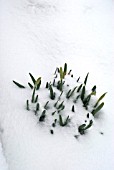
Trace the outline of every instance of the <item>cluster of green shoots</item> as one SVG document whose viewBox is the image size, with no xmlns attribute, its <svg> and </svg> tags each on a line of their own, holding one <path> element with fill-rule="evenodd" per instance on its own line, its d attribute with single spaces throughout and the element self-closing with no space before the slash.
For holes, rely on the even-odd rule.
<svg viewBox="0 0 114 170">
<path fill-rule="evenodd" d="M 41 105 L 39 99 L 38 92 L 36 91 L 39 91 L 41 87 L 41 77 L 38 77 L 36 80 L 34 77 L 31 73 L 29 73 L 32 83 L 28 82 L 28 85 L 32 91 L 32 95 L 30 100 L 26 100 L 26 108 L 29 112 L 31 109 L 31 104 L 34 104 L 35 106 L 34 113 L 37 117 L 38 115 L 38 121 L 41 122 L 45 122 L 46 118 L 49 114 L 49 104 L 52 100 L 52 107 L 56 110 L 52 112 L 51 115 L 53 118 L 53 122 L 51 126 L 54 128 L 58 125 L 62 127 L 69 126 L 69 125 L 71 121 L 70 115 L 67 115 L 67 116 L 63 118 L 62 112 L 65 108 L 65 106 L 64 101 L 60 102 L 60 100 L 63 94 L 64 94 L 66 102 L 66 104 L 72 98 L 73 98 L 72 102 L 71 112 L 74 112 L 75 115 L 75 108 L 78 100 L 81 100 L 84 108 L 93 115 L 93 118 L 96 114 L 96 113 L 100 111 L 104 105 L 104 102 L 101 103 L 101 101 L 104 97 L 106 94 L 107 93 L 102 94 L 93 106 L 91 111 L 88 109 L 90 102 L 92 96 L 96 95 L 96 86 L 95 84 L 91 90 L 90 94 L 87 95 L 86 90 L 86 86 L 88 78 L 89 73 L 87 73 L 83 83 L 81 83 L 73 88 L 69 89 L 68 84 L 66 86 L 65 81 L 65 77 L 66 75 L 72 77 L 73 77 L 73 73 L 72 75 L 71 72 L 73 70 L 67 71 L 67 64 L 65 63 L 63 68 L 61 67 L 56 69 L 54 73 L 54 78 L 52 82 L 46 82 L 44 89 L 48 89 L 47 90 L 49 94 L 49 99 L 45 104 L 43 107 L 42 111 L 41 109 Z M 88 125 L 85 123 L 78 126 L 78 131 L 81 135 L 85 133 L 87 129 L 89 129 L 93 124 L 93 120 L 90 120 Z M 26 88 L 23 85 L 13 80 L 14 83 L 20 88 Z M 57 97 L 56 90 L 59 91 L 60 95 L 58 96 Z M 76 78 L 76 84 L 79 82 L 80 78 L 80 76 L 77 80 Z M 52 134 L 54 133 L 53 129 L 51 129 L 50 132 Z M 89 114 L 88 112 L 87 117 L 89 120 Z M 63 89 L 68 88 L 68 90 L 66 90 Z M 74 95 L 76 96 L 74 100 Z M 58 78 L 59 76 L 59 80 Z"/>
</svg>

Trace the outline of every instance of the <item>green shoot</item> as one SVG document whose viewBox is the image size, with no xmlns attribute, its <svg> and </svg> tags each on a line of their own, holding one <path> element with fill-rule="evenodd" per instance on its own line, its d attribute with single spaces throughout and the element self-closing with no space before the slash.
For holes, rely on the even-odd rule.
<svg viewBox="0 0 114 170">
<path fill-rule="evenodd" d="M 55 92 L 53 92 L 53 89 L 51 85 L 50 84 L 50 89 L 49 87 L 50 93 L 50 97 L 53 101 L 55 98 Z"/>
<path fill-rule="evenodd" d="M 73 104 L 72 108 L 72 112 L 75 112 L 75 109 Z"/>
<path fill-rule="evenodd" d="M 53 81 L 53 86 L 55 86 L 55 78 Z"/>
<path fill-rule="evenodd" d="M 84 81 L 85 87 L 86 85 L 89 73 L 87 73 L 87 74 Z"/>
<path fill-rule="evenodd" d="M 34 102 L 35 104 L 38 100 L 38 94 L 34 100 Z"/>
<path fill-rule="evenodd" d="M 63 109 L 64 111 L 65 105 L 62 105 L 60 109 L 59 111 L 58 109 L 58 113 L 62 111 Z"/>
<path fill-rule="evenodd" d="M 71 89 L 67 92 L 66 97 L 66 98 L 70 98 L 69 97 L 71 90 Z"/>
<path fill-rule="evenodd" d="M 64 101 L 62 102 L 61 102 L 57 109 L 60 109 L 63 105 Z"/>
<path fill-rule="evenodd" d="M 39 111 L 40 104 L 38 102 L 36 105 L 36 111 Z"/>
<path fill-rule="evenodd" d="M 54 134 L 54 132 L 51 128 L 50 133 L 53 134 Z"/>
<path fill-rule="evenodd" d="M 31 101 L 33 104 L 35 101 L 35 88 L 34 88 Z"/>
<path fill-rule="evenodd" d="M 46 114 L 45 115 L 46 111 L 47 110 L 44 110 L 41 115 L 39 119 L 40 123 L 41 122 L 45 120 Z"/>
<path fill-rule="evenodd" d="M 99 103 L 105 96 L 107 92 L 102 95 L 101 96 L 98 100 L 94 106 L 94 107 L 98 107 L 97 106 Z"/>
<path fill-rule="evenodd" d="M 78 87 L 77 92 L 79 92 L 81 90 L 82 86 L 82 84 Z"/>
<path fill-rule="evenodd" d="M 54 111 L 53 113 L 52 111 L 52 116 L 55 115 L 56 111 Z"/>
<path fill-rule="evenodd" d="M 91 119 L 89 123 L 85 128 L 85 130 L 86 130 L 92 126 L 93 122 Z"/>
<path fill-rule="evenodd" d="M 97 108 L 93 109 L 92 113 L 93 115 L 93 116 L 99 111 L 100 111 L 103 106 L 104 106 L 104 102 L 102 102 Z"/>
<path fill-rule="evenodd" d="M 15 84 L 20 88 L 24 88 L 26 87 L 17 82 L 13 80 L 14 85 Z"/>
<path fill-rule="evenodd" d="M 29 107 L 29 100 L 27 100 L 26 103 L 26 109 L 29 110 L 30 110 Z"/>
<path fill-rule="evenodd" d="M 35 84 L 35 88 L 38 90 L 40 88 L 41 82 L 41 77 L 40 77 L 36 80 Z"/>
<path fill-rule="evenodd" d="M 80 96 L 79 94 L 74 101 L 74 103 L 76 103 Z"/>
<path fill-rule="evenodd" d="M 83 86 L 81 94 L 81 100 L 83 101 L 84 100 L 85 92 L 85 86 Z"/>
<path fill-rule="evenodd" d="M 61 115 L 59 115 L 59 122 L 60 126 L 66 126 L 69 122 L 70 120 L 68 115 L 64 122 L 63 123 L 63 119 Z"/>
<path fill-rule="evenodd" d="M 29 87 L 32 89 L 33 89 L 33 88 L 32 84 L 28 82 Z"/>
<path fill-rule="evenodd" d="M 55 118 L 54 123 L 52 123 L 52 127 L 55 127 L 56 126 L 57 118 L 56 120 Z"/>
<path fill-rule="evenodd" d="M 72 70 L 71 69 L 68 73 L 69 76 L 70 74 Z"/>
<path fill-rule="evenodd" d="M 61 97 L 63 93 L 63 91 L 62 91 L 58 99 L 60 100 Z"/>
<path fill-rule="evenodd" d="M 74 89 L 67 94 L 67 98 L 70 98 L 73 94 L 77 87 L 78 86 L 74 87 Z"/>
<path fill-rule="evenodd" d="M 89 118 L 89 113 L 87 113 L 87 118 Z"/>
<path fill-rule="evenodd" d="M 84 133 L 84 129 L 85 131 L 86 124 L 83 124 L 79 126 L 78 129 L 79 132 L 82 136 Z"/>
<path fill-rule="evenodd" d="M 88 107 L 86 106 L 88 105 L 91 98 L 91 94 L 89 94 L 83 101 L 84 107 Z"/>
<path fill-rule="evenodd" d="M 48 100 L 44 106 L 45 109 L 47 110 L 48 107 L 47 106 L 49 102 Z"/>
<path fill-rule="evenodd" d="M 29 74 L 34 85 L 35 85 L 36 80 L 35 79 L 31 73 L 29 73 Z"/>
<path fill-rule="evenodd" d="M 77 80 L 78 83 L 80 79 L 80 76 Z"/>
<path fill-rule="evenodd" d="M 47 81 L 46 86 L 47 89 L 49 87 L 49 83 Z"/>
<path fill-rule="evenodd" d="M 92 88 L 92 92 L 96 92 L 96 85 Z"/>
<path fill-rule="evenodd" d="M 85 134 L 85 130 L 86 130 L 92 126 L 93 122 L 91 119 L 89 123 L 86 127 L 86 124 L 83 124 L 78 127 L 78 130 L 81 135 Z"/>
<path fill-rule="evenodd" d="M 60 81 L 58 81 L 57 85 L 57 89 L 61 91 L 62 91 L 62 89 L 63 83 L 61 79 Z"/>
<path fill-rule="evenodd" d="M 61 79 L 61 82 L 64 77 L 64 73 L 62 69 L 62 67 L 60 67 L 60 81 Z"/>
<path fill-rule="evenodd" d="M 64 66 L 64 77 L 67 73 L 67 63 L 65 63 Z"/>
<path fill-rule="evenodd" d="M 54 105 L 54 107 L 56 107 L 59 101 L 58 99 L 57 101 Z"/>
</svg>

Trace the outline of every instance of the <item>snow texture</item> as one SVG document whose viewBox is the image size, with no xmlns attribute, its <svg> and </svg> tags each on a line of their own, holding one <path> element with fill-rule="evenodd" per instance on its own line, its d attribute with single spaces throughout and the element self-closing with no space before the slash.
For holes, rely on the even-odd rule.
<svg viewBox="0 0 114 170">
<path fill-rule="evenodd" d="M 0 143 L 0 169 L 3 170 L 8 170 L 8 166 L 5 159 L 2 146 L 1 141 Z"/>
<path fill-rule="evenodd" d="M 114 0 L 108 0 L 56 0 L 0 0 L 0 74 L 0 133 L 1 140 L 0 149 L 0 170 L 46 170 L 100 170 L 114 170 L 114 141 L 113 133 L 114 131 L 113 106 L 114 81 L 112 81 L 112 75 L 114 71 L 114 62 L 113 58 L 114 54 L 114 25 L 113 21 L 114 13 Z M 28 73 L 31 72 L 37 77 L 42 77 L 43 82 L 49 81 L 56 67 L 59 67 L 65 63 L 68 63 L 68 67 L 72 69 L 75 77 L 81 76 L 81 81 L 83 81 L 88 71 L 90 74 L 88 80 L 88 87 L 89 89 L 95 85 L 97 86 L 97 97 L 98 97 L 105 92 L 108 92 L 105 100 L 105 107 L 96 116 L 93 127 L 89 130 L 87 134 L 81 136 L 76 140 L 68 130 L 67 134 L 64 128 L 59 130 L 52 136 L 49 132 L 46 127 L 38 126 L 37 119 L 35 115 L 31 112 L 28 112 L 25 107 L 26 99 L 30 97 L 30 90 L 18 89 L 12 82 L 13 79 L 19 81 L 25 85 L 30 79 Z"/>
</svg>

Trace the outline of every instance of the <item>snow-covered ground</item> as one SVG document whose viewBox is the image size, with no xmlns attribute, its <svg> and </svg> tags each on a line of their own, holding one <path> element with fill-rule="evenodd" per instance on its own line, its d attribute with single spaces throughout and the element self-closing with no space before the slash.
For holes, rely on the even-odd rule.
<svg viewBox="0 0 114 170">
<path fill-rule="evenodd" d="M 113 21 L 114 15 L 114 0 L 108 0 L 46 0 L 0 0 L 0 84 L 0 166 L 0 170 L 8 169 L 11 170 L 63 170 L 114 170 L 114 139 L 113 135 L 114 129 L 113 109 L 114 107 L 113 103 L 114 83 L 112 77 L 114 70 L 114 42 L 114 25 Z M 80 76 L 83 81 L 88 71 L 90 74 L 88 80 L 88 86 L 97 85 L 97 93 L 98 97 L 105 92 L 108 92 L 104 100 L 105 104 L 103 109 L 96 117 L 95 123 L 91 130 L 86 134 L 76 139 L 64 130 L 53 135 L 50 135 L 46 128 L 42 128 L 38 126 L 36 117 L 30 112 L 26 111 L 25 106 L 26 100 L 29 96 L 29 90 L 18 89 L 11 81 L 14 79 L 25 84 L 31 79 L 28 74 L 29 72 L 33 73 L 36 77 L 42 77 L 43 81 L 48 81 L 51 77 L 56 67 L 64 64 L 66 61 L 69 68 L 72 68 L 75 77 Z M 99 133 L 103 131 L 103 135 Z"/>
<path fill-rule="evenodd" d="M 0 169 L 3 170 L 8 170 L 8 166 L 5 159 L 2 146 L 0 142 Z"/>
</svg>

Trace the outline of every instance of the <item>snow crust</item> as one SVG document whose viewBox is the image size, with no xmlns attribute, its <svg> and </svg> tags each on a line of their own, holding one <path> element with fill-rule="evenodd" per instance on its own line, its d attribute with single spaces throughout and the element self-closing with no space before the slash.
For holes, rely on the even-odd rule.
<svg viewBox="0 0 114 170">
<path fill-rule="evenodd" d="M 84 0 L 80 1 L 76 0 L 20 0 L 0 0 L 0 56 L 0 118 L 1 143 L 0 152 L 0 170 L 8 169 L 11 170 L 63 170 L 114 170 L 114 163 L 113 159 L 114 155 L 114 142 L 113 131 L 114 133 L 113 104 L 114 82 L 112 78 L 114 70 L 114 62 L 113 58 L 114 52 L 114 45 L 113 41 L 114 29 L 113 18 L 114 14 L 113 10 L 114 2 L 111 0 Z M 70 69 L 71 67 L 75 77 L 81 77 L 81 80 L 84 80 L 86 73 L 90 72 L 88 80 L 88 88 L 90 89 L 95 85 L 97 85 L 97 97 L 99 97 L 102 93 L 107 91 L 108 93 L 105 99 L 105 105 L 102 111 L 97 114 L 92 129 L 86 134 L 77 139 L 76 140 L 68 129 L 67 132 L 63 129 L 58 129 L 54 135 L 52 136 L 46 128 L 38 125 L 36 116 L 31 112 L 26 111 L 25 106 L 26 99 L 30 97 L 30 89 L 25 90 L 19 89 L 12 83 L 12 79 L 19 80 L 25 85 L 29 78 L 28 72 L 32 72 L 37 77 L 43 77 L 43 83 L 51 79 L 52 73 L 55 68 L 64 64 L 66 61 Z"/>
</svg>

